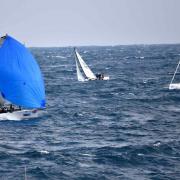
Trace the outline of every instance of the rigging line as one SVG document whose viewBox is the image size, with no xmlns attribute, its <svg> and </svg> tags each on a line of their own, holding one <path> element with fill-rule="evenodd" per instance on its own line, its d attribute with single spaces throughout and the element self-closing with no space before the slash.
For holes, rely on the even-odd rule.
<svg viewBox="0 0 180 180">
<path fill-rule="evenodd" d="M 170 83 L 170 85 L 171 85 L 174 79 L 178 69 L 180 64 L 180 59 L 179 61 L 175 71 Z"/>
</svg>

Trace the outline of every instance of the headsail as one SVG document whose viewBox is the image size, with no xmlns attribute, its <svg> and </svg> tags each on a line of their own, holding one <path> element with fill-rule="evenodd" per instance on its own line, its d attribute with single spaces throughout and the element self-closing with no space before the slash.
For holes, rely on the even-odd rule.
<svg viewBox="0 0 180 180">
<path fill-rule="evenodd" d="M 77 60 L 75 58 L 76 63 L 77 77 L 78 81 L 85 81 L 85 79 L 82 74 L 79 68 Z"/>
<path fill-rule="evenodd" d="M 88 79 L 92 79 L 92 80 L 96 79 L 96 76 L 94 74 L 87 65 L 84 61 L 80 55 L 77 51 L 76 49 L 75 52 L 75 53 L 78 60 L 82 68 L 84 73 L 87 77 Z"/>
<path fill-rule="evenodd" d="M 4 99 L 9 101 L 14 104 L 22 106 L 28 108 L 41 108 L 45 107 L 45 93 L 44 84 L 41 72 L 39 67 L 36 61 L 27 48 L 19 42 L 11 37 L 7 35 L 4 40 L 0 47 L 0 91 Z"/>
</svg>

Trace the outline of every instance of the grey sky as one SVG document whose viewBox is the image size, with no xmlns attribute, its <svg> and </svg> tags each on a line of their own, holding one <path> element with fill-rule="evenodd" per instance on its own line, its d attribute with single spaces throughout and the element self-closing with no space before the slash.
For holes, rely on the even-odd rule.
<svg viewBox="0 0 180 180">
<path fill-rule="evenodd" d="M 0 0 L 0 35 L 7 33 L 11 35 L 30 46 L 59 46 L 82 45 L 106 45 L 127 44 L 176 43 L 180 43 L 180 0 Z"/>
</svg>

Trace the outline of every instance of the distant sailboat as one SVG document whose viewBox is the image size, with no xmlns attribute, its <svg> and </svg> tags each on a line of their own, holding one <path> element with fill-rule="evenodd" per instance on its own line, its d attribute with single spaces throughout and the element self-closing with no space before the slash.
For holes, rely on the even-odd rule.
<svg viewBox="0 0 180 180">
<path fill-rule="evenodd" d="M 39 67 L 36 61 L 27 48 L 22 44 L 10 36 L 7 35 L 0 38 L 0 92 L 1 96 L 0 100 L 1 104 L 0 111 L 0 118 L 16 120 L 27 118 L 33 118 L 38 116 L 38 109 L 42 109 L 45 108 L 45 93 L 44 84 L 41 72 Z M 9 102 L 9 105 L 5 104 L 5 102 Z"/>
<path fill-rule="evenodd" d="M 175 71 L 172 78 L 169 86 L 169 90 L 178 89 L 180 89 L 180 83 L 173 83 L 174 79 L 179 67 L 180 63 L 180 61 L 179 61 Z"/>
<path fill-rule="evenodd" d="M 109 80 L 109 77 L 108 76 L 100 75 L 102 74 L 95 75 L 88 66 L 82 58 L 76 49 L 74 49 L 75 57 L 76 65 L 77 77 L 78 81 L 82 81 L 95 80 Z M 80 69 L 81 67 L 82 71 Z"/>
</svg>

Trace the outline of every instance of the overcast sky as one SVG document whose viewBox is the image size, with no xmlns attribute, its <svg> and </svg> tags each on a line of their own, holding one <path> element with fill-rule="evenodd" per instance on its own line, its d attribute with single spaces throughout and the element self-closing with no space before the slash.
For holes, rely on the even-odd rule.
<svg viewBox="0 0 180 180">
<path fill-rule="evenodd" d="M 7 33 L 19 40 L 26 43 L 27 46 L 58 46 L 91 45 L 106 45 L 129 44 L 144 44 L 167 43 L 180 43 L 180 0 L 0 0 L 0 35 Z"/>
</svg>

